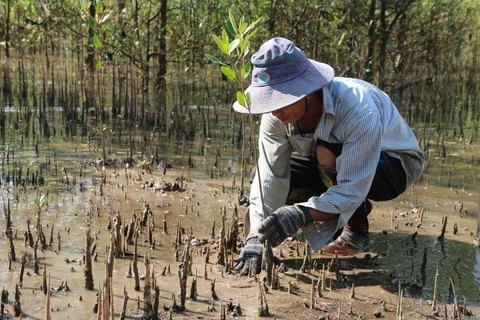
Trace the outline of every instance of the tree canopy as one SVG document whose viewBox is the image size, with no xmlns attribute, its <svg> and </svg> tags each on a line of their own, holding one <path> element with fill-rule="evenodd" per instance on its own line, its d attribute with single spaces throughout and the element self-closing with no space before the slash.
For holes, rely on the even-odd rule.
<svg viewBox="0 0 480 320">
<path fill-rule="evenodd" d="M 474 0 L 459 1 L 441 0 L 336 0 L 327 2 L 303 0 L 276 0 L 252 2 L 215 0 L 211 1 L 185 0 L 166 1 L 96 0 L 88 1 L 50 0 L 43 2 L 27 0 L 1 0 L 0 5 L 0 39 L 3 61 L 40 55 L 46 59 L 47 67 L 55 68 L 59 57 L 77 57 L 83 82 L 108 71 L 106 66 L 114 63 L 119 82 L 129 73 L 139 83 L 140 93 L 137 97 L 141 112 L 127 106 L 119 91 L 112 98 L 112 115 L 145 121 L 145 111 L 151 110 L 159 126 L 165 126 L 168 104 L 202 104 L 206 101 L 197 101 L 192 91 L 175 94 L 169 89 L 173 85 L 198 83 L 204 83 L 207 78 L 220 76 L 204 54 L 219 52 L 211 36 L 220 31 L 227 21 L 229 11 L 250 21 L 262 19 L 260 29 L 250 43 L 252 52 L 269 37 L 282 36 L 291 39 L 312 58 L 333 65 L 337 76 L 358 77 L 372 82 L 390 94 L 407 121 L 436 123 L 440 126 L 453 122 L 457 122 L 461 135 L 466 122 L 478 127 L 479 113 L 478 104 L 479 78 L 477 52 L 479 40 L 479 2 Z M 212 91 L 208 97 L 213 103 L 235 99 L 235 95 L 223 86 Z M 86 101 L 97 101 L 92 107 L 101 109 L 105 107 L 93 88 L 85 87 Z"/>
</svg>

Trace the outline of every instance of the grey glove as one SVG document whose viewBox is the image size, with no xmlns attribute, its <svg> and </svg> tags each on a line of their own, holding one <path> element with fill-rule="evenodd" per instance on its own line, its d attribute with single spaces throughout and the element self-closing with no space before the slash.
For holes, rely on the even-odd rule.
<svg viewBox="0 0 480 320">
<path fill-rule="evenodd" d="M 313 223 L 313 219 L 308 208 L 294 205 L 289 206 L 285 206 L 278 209 L 264 220 L 261 224 L 258 230 L 260 234 L 258 240 L 261 242 L 268 240 L 272 247 L 275 247 L 282 243 L 286 238 L 293 235 L 302 227 Z"/>
<path fill-rule="evenodd" d="M 239 257 L 235 263 L 232 270 L 235 272 L 240 272 L 241 275 L 248 275 L 250 270 L 252 274 L 259 274 L 261 270 L 262 259 L 263 251 L 263 245 L 258 239 L 257 235 L 251 235 L 247 237 L 245 245 L 242 250 Z"/>
</svg>

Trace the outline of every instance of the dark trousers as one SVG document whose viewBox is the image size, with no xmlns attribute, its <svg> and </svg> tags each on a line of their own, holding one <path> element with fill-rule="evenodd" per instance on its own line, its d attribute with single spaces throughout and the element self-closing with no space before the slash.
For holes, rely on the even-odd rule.
<svg viewBox="0 0 480 320">
<path fill-rule="evenodd" d="M 325 192 L 327 189 L 319 173 L 317 158 L 313 156 L 309 157 L 301 156 L 297 153 L 293 153 L 291 159 L 291 170 L 290 189 L 287 201 L 287 204 L 306 201 L 312 196 L 318 196 Z M 375 201 L 385 201 L 393 199 L 404 192 L 406 189 L 406 175 L 400 160 L 392 157 L 381 151 L 381 153 L 377 167 L 371 187 L 366 198 Z M 254 168 L 251 173 L 250 181 L 252 181 L 256 171 Z"/>
<path fill-rule="evenodd" d="M 392 157 L 383 152 L 381 152 L 377 168 L 371 186 L 366 198 L 375 201 L 385 201 L 393 199 L 405 191 L 406 187 L 406 175 L 400 160 Z M 296 189 L 307 189 L 311 190 L 310 196 L 323 194 L 327 189 L 320 176 L 318 169 L 318 163 L 316 157 L 306 157 L 293 153 L 291 160 L 291 171 L 290 190 L 289 194 L 293 195 Z M 306 201 L 308 199 L 289 199 L 289 202 L 297 202 Z"/>
</svg>

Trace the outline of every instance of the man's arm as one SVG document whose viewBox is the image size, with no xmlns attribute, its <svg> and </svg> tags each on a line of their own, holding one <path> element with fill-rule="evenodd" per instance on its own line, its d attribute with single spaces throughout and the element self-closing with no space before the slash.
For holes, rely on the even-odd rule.
<svg viewBox="0 0 480 320">
<path fill-rule="evenodd" d="M 286 125 L 281 122 L 270 114 L 262 115 L 260 128 L 258 148 L 259 157 L 257 164 L 259 170 L 256 172 L 250 193 L 250 233 L 256 233 L 261 222 L 278 208 L 284 205 L 288 194 L 290 182 L 290 160 L 292 151 L 286 130 Z M 263 198 L 263 207 L 260 193 L 260 187 L 261 187 Z"/>
</svg>

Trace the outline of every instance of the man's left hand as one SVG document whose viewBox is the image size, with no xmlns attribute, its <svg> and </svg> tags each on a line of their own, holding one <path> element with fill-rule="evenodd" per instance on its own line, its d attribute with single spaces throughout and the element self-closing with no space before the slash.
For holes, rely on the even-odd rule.
<svg viewBox="0 0 480 320">
<path fill-rule="evenodd" d="M 314 222 L 308 208 L 292 205 L 290 206 L 284 206 L 279 208 L 262 222 L 258 230 L 259 234 L 260 234 L 258 240 L 261 242 L 268 240 L 272 247 L 275 247 L 283 242 L 286 238 L 295 234 L 300 228 Z"/>
</svg>

